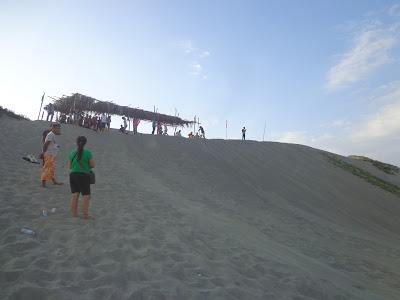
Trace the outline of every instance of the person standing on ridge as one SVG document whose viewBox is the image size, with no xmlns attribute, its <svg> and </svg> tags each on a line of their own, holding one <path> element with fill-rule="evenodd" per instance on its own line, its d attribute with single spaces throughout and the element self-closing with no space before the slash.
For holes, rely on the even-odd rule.
<svg viewBox="0 0 400 300">
<path fill-rule="evenodd" d="M 123 121 L 123 126 L 120 127 L 122 128 L 123 127 L 124 128 L 124 132 L 126 132 L 127 125 L 128 127 L 127 121 L 125 117 L 122 117 Z"/>
<path fill-rule="evenodd" d="M 154 135 L 157 123 L 155 117 L 152 122 L 152 135 Z"/>
<path fill-rule="evenodd" d="M 137 134 L 138 133 L 137 129 L 139 124 L 141 120 L 137 118 L 135 118 L 133 122 L 133 126 L 134 134 Z"/>
<path fill-rule="evenodd" d="M 200 125 L 198 132 L 199 130 L 201 134 L 200 135 L 201 138 L 205 138 L 205 132 L 203 127 L 201 126 Z"/>
<path fill-rule="evenodd" d="M 54 113 L 54 107 L 52 103 L 49 103 L 47 106 L 47 116 L 46 121 L 49 121 L 49 117 L 51 116 L 50 121 L 51 122 L 53 121 Z"/>
<path fill-rule="evenodd" d="M 76 141 L 77 145 L 77 149 L 73 151 L 69 154 L 68 161 L 68 166 L 70 170 L 70 186 L 72 194 L 70 204 L 70 210 L 73 218 L 78 216 L 78 204 L 79 194 L 83 195 L 83 203 L 82 207 L 83 213 L 83 218 L 88 220 L 89 216 L 88 211 L 89 207 L 90 195 L 90 175 L 91 169 L 95 167 L 95 164 L 93 159 L 92 154 L 89 150 L 84 149 L 85 144 L 86 146 L 87 140 L 85 136 L 79 136 Z"/>
<path fill-rule="evenodd" d="M 110 129 L 111 119 L 111 115 L 108 115 L 107 120 L 107 127 L 109 131 Z"/>
<path fill-rule="evenodd" d="M 244 126 L 242 129 L 242 140 L 246 140 L 246 129 Z"/>
<path fill-rule="evenodd" d="M 102 113 L 101 116 L 101 120 L 100 131 L 103 132 L 104 132 L 105 129 L 107 124 L 107 115 L 104 113 Z"/>
<path fill-rule="evenodd" d="M 158 121 L 157 126 L 157 135 L 162 135 L 163 131 L 162 133 L 162 126 L 160 121 Z"/>
<path fill-rule="evenodd" d="M 54 185 L 62 185 L 62 183 L 56 181 L 55 176 L 55 163 L 57 154 L 59 150 L 59 146 L 56 142 L 56 135 L 60 135 L 60 131 L 61 127 L 59 123 L 53 123 L 51 126 L 51 131 L 47 135 L 44 142 L 41 156 L 44 162 L 42 170 L 41 179 L 41 183 L 42 187 L 46 187 L 46 181 L 52 180 Z"/>
</svg>

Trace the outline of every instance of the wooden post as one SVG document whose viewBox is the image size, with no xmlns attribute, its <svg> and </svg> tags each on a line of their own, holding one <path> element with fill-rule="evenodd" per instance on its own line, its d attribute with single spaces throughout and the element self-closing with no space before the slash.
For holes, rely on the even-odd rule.
<svg viewBox="0 0 400 300">
<path fill-rule="evenodd" d="M 177 126 L 178 125 L 175 125 L 174 128 L 174 135 L 175 137 Z M 177 110 L 175 107 L 175 112 L 174 116 L 177 117 Z"/>
<path fill-rule="evenodd" d="M 266 128 L 266 120 L 265 122 L 263 136 L 263 143 L 264 141 L 265 134 Z"/>
<path fill-rule="evenodd" d="M 40 108 L 38 116 L 38 121 L 40 117 L 40 112 L 41 112 L 44 99 L 45 93 L 42 95 Z"/>
<path fill-rule="evenodd" d="M 74 96 L 73 109 L 74 113 L 75 112 L 76 100 L 76 93 Z"/>
</svg>

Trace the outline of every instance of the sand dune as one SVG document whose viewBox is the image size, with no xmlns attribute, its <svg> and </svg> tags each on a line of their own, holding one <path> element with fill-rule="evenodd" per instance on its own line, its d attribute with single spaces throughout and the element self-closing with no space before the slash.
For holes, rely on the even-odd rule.
<svg viewBox="0 0 400 300">
<path fill-rule="evenodd" d="M 101 134 L 64 124 L 59 141 L 62 146 L 57 169 L 58 178 L 67 184 L 61 187 L 50 186 L 44 191 L 39 182 L 40 166 L 26 162 L 20 158 L 29 153 L 38 153 L 41 146 L 41 134 L 48 124 L 44 122 L 19 121 L 3 117 L 0 121 L 1 128 L 0 215 L 0 299 L 314 299 L 400 299 L 400 198 L 329 163 L 323 151 L 299 145 L 216 140 L 189 140 L 181 138 L 145 135 L 123 135 L 114 131 Z M 90 211 L 96 220 L 71 219 L 68 209 L 69 201 L 68 171 L 65 166 L 67 153 L 73 149 L 76 136 L 83 134 L 88 138 L 87 148 L 91 150 L 97 163 L 97 184 L 92 188 L 93 198 Z M 387 175 L 378 170 L 371 169 L 367 162 L 358 161 L 356 166 L 367 169 L 377 176 L 396 184 L 400 182 L 399 175 Z M 30 227 L 38 233 L 34 238 L 20 233 L 21 227 Z M 40 218 L 41 208 L 57 210 L 46 218 Z"/>
</svg>

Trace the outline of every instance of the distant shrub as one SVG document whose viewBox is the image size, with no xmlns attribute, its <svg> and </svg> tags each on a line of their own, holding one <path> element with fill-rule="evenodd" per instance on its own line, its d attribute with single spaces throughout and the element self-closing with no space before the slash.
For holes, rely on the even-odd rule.
<svg viewBox="0 0 400 300">
<path fill-rule="evenodd" d="M 29 118 L 25 117 L 26 116 L 16 114 L 12 111 L 2 107 L 1 105 L 0 107 L 0 117 L 6 116 L 19 120 L 29 120 Z"/>
<path fill-rule="evenodd" d="M 330 163 L 347 171 L 363 179 L 371 184 L 379 187 L 399 197 L 400 197 L 400 187 L 391 183 L 381 179 L 364 170 L 342 160 L 339 157 L 331 155 L 326 155 Z"/>
<path fill-rule="evenodd" d="M 377 168 L 388 174 L 394 175 L 398 173 L 400 173 L 400 168 L 396 166 L 378 161 L 370 159 L 370 158 L 364 156 L 350 155 L 349 158 L 354 159 L 365 161 L 369 162 Z"/>
</svg>

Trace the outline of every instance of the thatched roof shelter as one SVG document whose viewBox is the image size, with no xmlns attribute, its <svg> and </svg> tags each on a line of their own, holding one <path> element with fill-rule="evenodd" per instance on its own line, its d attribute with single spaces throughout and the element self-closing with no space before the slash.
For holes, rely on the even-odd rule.
<svg viewBox="0 0 400 300">
<path fill-rule="evenodd" d="M 94 98 L 76 93 L 69 96 L 65 96 L 53 101 L 55 111 L 66 114 L 69 114 L 73 112 L 85 112 L 104 113 L 112 115 L 126 116 L 132 118 L 138 118 L 138 119 L 151 121 L 156 120 L 169 125 L 187 126 L 194 122 L 185 120 L 178 117 L 143 110 L 126 106 L 121 106 L 111 102 L 98 100 Z"/>
</svg>

